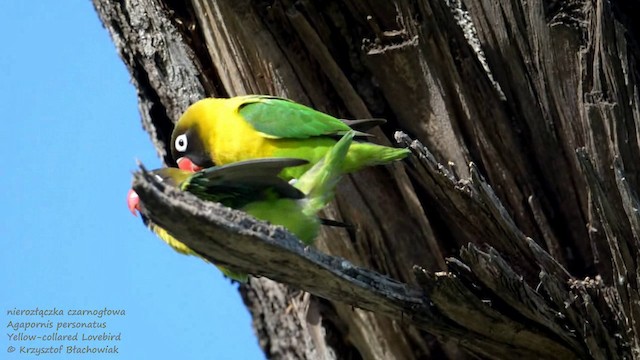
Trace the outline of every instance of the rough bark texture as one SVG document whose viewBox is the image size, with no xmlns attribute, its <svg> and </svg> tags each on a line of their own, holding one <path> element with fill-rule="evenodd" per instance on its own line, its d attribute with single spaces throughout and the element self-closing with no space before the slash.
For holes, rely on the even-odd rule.
<svg viewBox="0 0 640 360">
<path fill-rule="evenodd" d="M 167 150 L 173 124 L 188 105 L 203 97 L 263 93 L 287 97 L 343 118 L 382 117 L 388 119 L 374 141 L 411 147 L 415 154 L 403 164 L 368 169 L 345 178 L 325 215 L 355 225 L 355 231 L 325 228 L 313 249 L 305 249 L 290 235 L 229 210 L 162 187 L 141 173 L 135 183 L 148 215 L 207 258 L 287 284 L 256 277 L 240 290 L 254 317 L 254 325 L 265 353 L 272 358 L 404 359 L 481 357 L 492 358 L 640 358 L 639 258 L 638 169 L 640 162 L 638 68 L 640 30 L 626 17 L 640 6 L 637 1 L 558 1 L 428 0 L 417 1 L 303 0 L 299 1 L 197 0 L 182 2 L 168 0 L 93 0 L 137 86 L 144 128 L 168 166 L 173 163 Z M 307 321 L 307 304 L 320 313 L 316 321 Z M 321 296 L 310 299 L 296 288 Z"/>
</svg>

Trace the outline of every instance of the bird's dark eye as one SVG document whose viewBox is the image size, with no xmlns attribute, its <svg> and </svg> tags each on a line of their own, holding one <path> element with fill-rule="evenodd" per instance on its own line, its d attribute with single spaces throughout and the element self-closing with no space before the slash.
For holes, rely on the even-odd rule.
<svg viewBox="0 0 640 360">
<path fill-rule="evenodd" d="M 184 152 L 186 151 L 188 146 L 188 142 L 186 134 L 182 134 L 178 136 L 177 137 L 175 141 L 175 149 L 179 152 Z"/>
</svg>

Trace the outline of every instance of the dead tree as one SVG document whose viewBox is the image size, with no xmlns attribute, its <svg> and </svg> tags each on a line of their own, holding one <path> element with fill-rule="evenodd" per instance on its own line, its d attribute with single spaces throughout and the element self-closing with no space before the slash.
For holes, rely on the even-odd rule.
<svg viewBox="0 0 640 360">
<path fill-rule="evenodd" d="M 133 184 L 145 204 L 145 213 L 209 259 L 256 275 L 241 291 L 265 353 L 269 358 L 412 359 L 437 358 L 581 358 L 616 359 L 640 357 L 639 261 L 640 221 L 636 194 L 640 167 L 639 30 L 630 18 L 640 6 L 637 0 L 531 1 L 457 0 L 298 0 L 93 0 L 137 87 L 143 125 L 167 165 L 174 165 L 168 150 L 173 124 L 190 103 L 207 96 L 226 97 L 256 92 L 284 96 L 342 118 L 382 117 L 388 119 L 373 141 L 410 147 L 414 155 L 403 164 L 367 169 L 344 178 L 325 216 L 352 224 L 356 230 L 324 228 L 314 248 L 306 248 L 283 228 L 270 226 L 234 211 L 163 186 L 139 172 Z M 307 320 L 298 289 L 310 291 L 315 310 Z"/>
</svg>

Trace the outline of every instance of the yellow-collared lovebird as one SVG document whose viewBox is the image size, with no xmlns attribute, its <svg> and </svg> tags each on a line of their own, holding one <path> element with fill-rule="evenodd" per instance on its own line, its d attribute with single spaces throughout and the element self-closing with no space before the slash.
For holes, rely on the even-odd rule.
<svg viewBox="0 0 640 360">
<path fill-rule="evenodd" d="M 151 172 L 158 180 L 193 194 L 204 200 L 219 202 L 226 206 L 241 210 L 259 219 L 278 225 L 284 226 L 306 244 L 311 244 L 318 233 L 321 221 L 317 215 L 333 198 L 336 186 L 341 177 L 341 169 L 355 133 L 350 131 L 326 153 L 324 157 L 292 185 L 278 176 L 284 168 L 304 164 L 307 160 L 282 158 L 270 158 L 249 160 L 205 169 L 195 173 L 175 168 L 162 168 Z M 199 255 L 175 238 L 164 229 L 143 216 L 144 223 L 163 240 L 178 252 L 189 255 Z M 139 196 L 131 189 L 127 198 L 129 209 L 135 214 L 140 208 Z M 246 275 L 234 273 L 223 267 L 217 266 L 225 275 L 238 281 L 246 281 Z"/>
<path fill-rule="evenodd" d="M 241 162 L 219 167 L 214 167 L 195 173 L 181 170 L 177 168 L 163 168 L 154 170 L 150 172 L 158 181 L 191 193 L 205 200 L 220 202 L 226 206 L 242 210 L 243 206 L 265 201 L 269 203 L 272 198 L 297 200 L 305 197 L 303 193 L 276 175 L 288 166 L 295 166 L 306 163 L 303 159 L 263 159 Z M 147 227 L 176 251 L 185 255 L 201 256 L 150 219 L 141 214 L 142 220 Z M 132 188 L 128 193 L 127 200 L 129 209 L 135 216 L 140 210 L 140 201 L 138 196 Z M 247 275 L 234 272 L 222 266 L 216 265 L 223 274 L 230 278 L 240 282 L 247 282 Z"/>
<path fill-rule="evenodd" d="M 353 130 L 348 124 L 339 119 L 311 108 L 286 99 L 261 95 L 246 95 L 226 99 L 218 98 L 208 98 L 199 101 L 190 106 L 180 118 L 173 131 L 171 143 L 173 157 L 181 169 L 193 171 L 216 165 L 221 165 L 249 159 L 278 157 L 306 159 L 310 164 L 286 169 L 281 175 L 284 179 L 298 178 L 315 163 L 319 161 L 336 142 L 341 135 Z M 406 157 L 409 153 L 408 149 L 393 148 L 364 142 L 353 142 L 341 168 L 342 173 L 355 171 L 367 166 L 384 164 Z"/>
</svg>

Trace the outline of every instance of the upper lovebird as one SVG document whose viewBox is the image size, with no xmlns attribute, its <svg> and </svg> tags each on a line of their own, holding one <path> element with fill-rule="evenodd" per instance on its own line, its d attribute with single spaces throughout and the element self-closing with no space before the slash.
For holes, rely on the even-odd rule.
<svg viewBox="0 0 640 360">
<path fill-rule="evenodd" d="M 276 158 L 255 159 L 202 170 L 195 173 L 175 168 L 164 168 L 150 171 L 159 181 L 189 192 L 204 200 L 219 202 L 226 206 L 244 211 L 257 218 L 278 225 L 284 226 L 306 244 L 311 244 L 318 233 L 321 221 L 317 215 L 333 198 L 336 186 L 341 177 L 341 169 L 353 139 L 354 131 L 349 131 L 311 169 L 306 172 L 292 185 L 278 176 L 285 167 L 298 166 L 308 161 L 302 159 Z M 199 255 L 164 229 L 143 216 L 144 223 L 163 240 L 178 252 L 189 255 Z M 135 215 L 140 209 L 140 199 L 134 191 L 130 190 L 127 199 L 129 208 Z M 246 281 L 246 275 L 234 273 L 223 267 L 217 266 L 226 276 L 241 282 Z"/>
<path fill-rule="evenodd" d="M 286 169 L 280 175 L 286 179 L 298 178 L 322 157 L 336 143 L 338 138 L 353 129 L 344 121 L 287 99 L 262 95 L 246 95 L 226 99 L 220 98 L 207 98 L 192 104 L 181 117 L 174 128 L 171 141 L 172 155 L 181 169 L 194 171 L 216 165 L 223 165 L 248 159 L 281 157 L 306 159 L 310 164 Z M 406 149 L 388 147 L 364 142 L 354 142 L 351 146 L 340 171 L 347 174 L 367 166 L 384 164 L 406 157 L 410 151 Z M 358 124 L 358 120 L 350 122 Z"/>
</svg>

